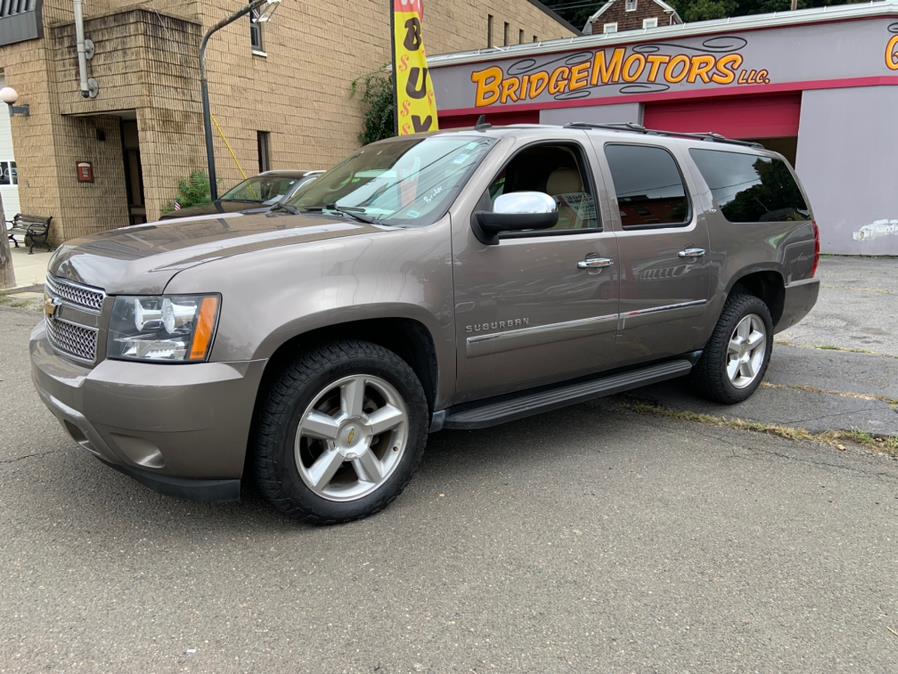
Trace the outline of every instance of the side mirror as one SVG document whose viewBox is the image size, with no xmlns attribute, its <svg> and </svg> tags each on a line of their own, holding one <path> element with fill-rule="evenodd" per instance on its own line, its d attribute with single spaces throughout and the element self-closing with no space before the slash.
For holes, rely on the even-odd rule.
<svg viewBox="0 0 898 674">
<path fill-rule="evenodd" d="M 496 198 L 492 211 L 476 211 L 473 218 L 475 235 L 484 243 L 493 245 L 498 243 L 498 235 L 503 232 L 547 229 L 553 227 L 558 222 L 558 211 L 555 199 L 546 193 L 521 191 L 504 194 Z"/>
</svg>

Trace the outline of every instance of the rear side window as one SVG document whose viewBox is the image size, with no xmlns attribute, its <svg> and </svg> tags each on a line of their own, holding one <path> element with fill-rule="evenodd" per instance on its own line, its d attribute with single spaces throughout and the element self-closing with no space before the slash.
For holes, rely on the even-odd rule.
<svg viewBox="0 0 898 674">
<path fill-rule="evenodd" d="M 649 146 L 610 144 L 605 146 L 605 152 L 614 183 L 623 228 L 663 227 L 680 226 L 688 224 L 690 211 L 689 202 L 681 173 L 673 156 L 663 148 Z"/>
<path fill-rule="evenodd" d="M 690 153 L 711 191 L 715 202 L 728 221 L 738 223 L 788 221 L 802 221 L 810 219 L 809 209 L 790 170 L 784 161 L 758 155 L 714 150 L 691 149 Z"/>
</svg>

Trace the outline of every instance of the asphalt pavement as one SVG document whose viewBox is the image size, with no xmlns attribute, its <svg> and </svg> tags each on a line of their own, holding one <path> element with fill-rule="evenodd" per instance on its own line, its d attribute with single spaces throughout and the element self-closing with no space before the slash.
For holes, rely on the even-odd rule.
<svg viewBox="0 0 898 674">
<path fill-rule="evenodd" d="M 68 439 L 31 390 L 25 342 L 39 315 L 0 308 L 0 672 L 74 671 L 313 672 L 898 671 L 898 460 L 884 453 L 849 444 L 845 449 L 634 410 L 628 397 L 603 400 L 485 431 L 433 435 L 419 475 L 388 511 L 364 521 L 323 529 L 300 526 L 279 516 L 252 494 L 241 504 L 203 505 L 160 496 L 100 464 Z M 737 413 L 760 420 L 835 430 L 856 423 L 894 423 L 878 404 L 895 398 L 898 345 L 882 312 L 894 311 L 894 260 L 827 260 L 821 273 L 828 285 L 819 308 L 803 325 L 779 337 L 767 386 Z M 680 385 L 640 392 L 668 410 L 698 410 L 726 421 L 734 411 L 701 407 Z M 853 310 L 842 327 L 834 325 L 837 302 Z M 861 346 L 843 334 L 847 330 L 870 339 Z"/>
</svg>

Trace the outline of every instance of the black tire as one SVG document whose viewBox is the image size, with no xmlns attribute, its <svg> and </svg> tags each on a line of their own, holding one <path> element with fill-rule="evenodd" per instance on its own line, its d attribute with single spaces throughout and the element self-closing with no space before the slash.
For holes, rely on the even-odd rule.
<svg viewBox="0 0 898 674">
<path fill-rule="evenodd" d="M 429 426 L 427 401 L 420 381 L 407 363 L 393 352 L 373 343 L 347 340 L 331 343 L 302 354 L 280 373 L 263 394 L 252 437 L 253 465 L 256 483 L 263 496 L 279 510 L 289 516 L 316 525 L 336 524 L 363 518 L 379 512 L 399 496 L 419 466 L 426 443 Z M 306 409 L 320 392 L 341 378 L 357 374 L 377 376 L 391 384 L 402 398 L 408 412 L 408 432 L 405 450 L 392 473 L 375 491 L 352 501 L 333 501 L 316 494 L 302 479 L 294 457 L 294 442 L 298 426 Z"/>
<path fill-rule="evenodd" d="M 712 401 L 727 404 L 734 404 L 744 401 L 754 393 L 764 378 L 772 352 L 773 344 L 773 324 L 769 309 L 764 301 L 753 295 L 738 293 L 730 296 L 727 300 L 718 322 L 704 350 L 701 358 L 691 372 L 691 381 L 695 390 L 702 396 Z M 727 373 L 728 345 L 738 324 L 747 316 L 754 314 L 760 317 L 764 324 L 766 336 L 766 348 L 762 363 L 751 383 L 741 389 L 734 385 Z"/>
</svg>

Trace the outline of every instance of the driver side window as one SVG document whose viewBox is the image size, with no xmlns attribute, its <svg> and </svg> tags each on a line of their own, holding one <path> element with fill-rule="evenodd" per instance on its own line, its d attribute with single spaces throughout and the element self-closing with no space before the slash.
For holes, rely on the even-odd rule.
<svg viewBox="0 0 898 674">
<path fill-rule="evenodd" d="M 596 231 L 601 231 L 592 179 L 591 181 L 581 147 L 572 143 L 552 143 L 535 145 L 525 148 L 515 155 L 492 182 L 489 188 L 489 197 L 491 204 L 501 195 L 514 192 L 529 191 L 543 192 L 553 197 L 558 207 L 559 218 L 557 224 L 545 233 Z"/>
</svg>

